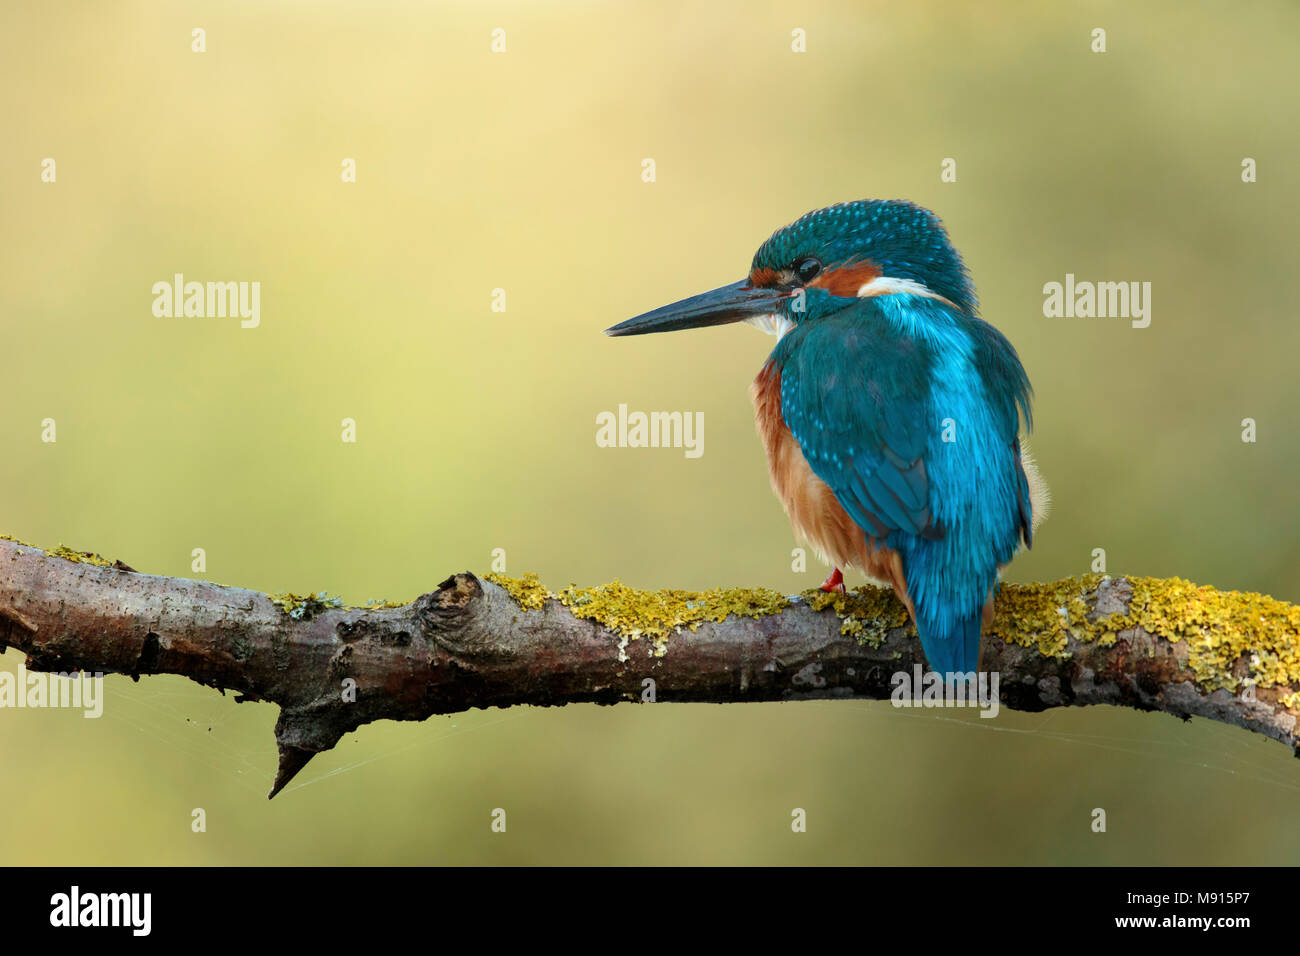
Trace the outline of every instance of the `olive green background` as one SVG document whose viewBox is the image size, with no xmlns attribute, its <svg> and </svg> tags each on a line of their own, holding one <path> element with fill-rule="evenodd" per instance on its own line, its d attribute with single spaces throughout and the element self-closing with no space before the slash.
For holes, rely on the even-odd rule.
<svg viewBox="0 0 1300 956">
<path fill-rule="evenodd" d="M 736 3 L 49 3 L 0 8 L 0 530 L 34 543 L 92 549 L 153 573 L 190 576 L 191 549 L 207 549 L 207 579 L 269 591 L 326 589 L 352 600 L 409 598 L 505 549 L 510 573 L 536 570 L 551 588 L 618 578 L 639 586 L 767 585 L 792 592 L 819 582 L 824 568 L 791 571 L 792 533 L 769 487 L 746 390 L 773 341 L 744 326 L 615 341 L 599 330 L 637 312 L 744 276 L 754 249 L 772 230 L 814 207 L 858 197 L 908 197 L 939 212 L 973 272 L 985 315 L 1015 342 L 1037 390 L 1034 449 L 1055 496 L 1054 512 L 1009 579 L 1052 579 L 1085 571 L 1104 547 L 1110 572 L 1169 575 L 1298 600 L 1295 261 L 1299 10 L 1291 3 Z M 56 711 L 0 711 L 1 863 L 1292 863 L 1300 852 L 1300 765 L 1280 743 L 1203 721 L 1096 708 L 979 719 L 858 702 L 516 709 L 362 727 L 269 804 L 275 712 L 174 678 L 109 678 L 103 719 Z M 150 286 L 178 271 L 193 279 L 261 281 L 262 327 L 245 331 L 234 319 L 155 319 Z M 594 416 L 623 402 L 633 409 L 704 411 L 706 451 L 596 448 Z M 1152 323 L 1043 317 L 1043 284 L 1078 279 L 1152 282 Z M 343 157 L 357 159 L 358 183 L 339 181 Z M 1241 182 L 1242 157 L 1258 160 L 1258 183 Z M 57 184 L 40 182 L 42 158 L 57 159 Z M 357 444 L 340 442 L 342 418 L 358 421 Z M 1093 27 L 1106 28 L 1108 53 L 1091 53 Z M 808 811 L 808 833 L 790 832 L 794 807 Z M 490 53 L 492 28 L 506 29 L 507 53 Z M 495 807 L 508 811 L 507 833 L 489 832 Z M 957 182 L 939 181 L 944 157 L 957 159 Z M 807 30 L 807 53 L 790 52 L 793 28 Z M 57 444 L 40 442 L 44 418 L 57 420 Z M 1095 807 L 1108 811 L 1108 833 L 1090 831 Z M 189 50 L 196 26 L 207 29 L 207 53 Z M 1258 442 L 1240 441 L 1244 417 L 1258 422 Z M 657 160 L 657 182 L 641 182 L 642 158 Z M 190 831 L 194 807 L 207 811 L 207 833 Z M 496 287 L 507 290 L 507 312 L 489 309 Z"/>
</svg>

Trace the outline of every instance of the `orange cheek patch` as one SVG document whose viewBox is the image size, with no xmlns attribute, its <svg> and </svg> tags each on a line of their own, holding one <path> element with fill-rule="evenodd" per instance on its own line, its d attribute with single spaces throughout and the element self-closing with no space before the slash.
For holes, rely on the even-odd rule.
<svg viewBox="0 0 1300 956">
<path fill-rule="evenodd" d="M 869 260 L 845 265 L 824 271 L 813 280 L 809 285 L 823 289 L 836 296 L 843 297 L 855 297 L 861 287 L 881 275 L 881 269 Z"/>
<path fill-rule="evenodd" d="M 755 287 L 761 287 L 778 284 L 779 276 L 776 270 L 768 268 L 756 268 L 751 271 L 749 278 L 750 284 Z"/>
</svg>

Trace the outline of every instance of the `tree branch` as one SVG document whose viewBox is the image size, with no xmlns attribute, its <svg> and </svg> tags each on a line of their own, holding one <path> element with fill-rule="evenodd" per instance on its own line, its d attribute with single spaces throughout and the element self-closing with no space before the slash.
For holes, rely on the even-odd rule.
<svg viewBox="0 0 1300 956">
<path fill-rule="evenodd" d="M 0 645 L 24 651 L 31 670 L 176 675 L 282 708 L 275 730 L 280 764 L 270 795 L 274 797 L 315 754 L 332 748 L 344 734 L 377 719 L 415 720 L 476 707 L 630 701 L 725 702 L 830 698 L 888 699 L 896 690 L 895 676 L 925 665 L 918 640 L 892 593 L 866 586 L 844 597 L 811 592 L 791 600 L 767 589 L 645 593 L 617 584 L 550 595 L 533 578 L 482 580 L 468 572 L 455 575 L 407 605 L 360 608 L 339 606 L 323 596 L 272 595 L 200 581 L 141 574 L 120 563 L 62 548 L 52 552 L 0 539 Z M 1215 719 L 1274 737 L 1300 752 L 1300 608 L 1259 595 L 1223 592 L 1177 580 L 1091 576 L 1041 585 L 1003 585 L 991 633 L 985 638 L 981 669 L 999 674 L 1001 705 L 1031 712 L 1057 706 L 1109 704 Z"/>
</svg>

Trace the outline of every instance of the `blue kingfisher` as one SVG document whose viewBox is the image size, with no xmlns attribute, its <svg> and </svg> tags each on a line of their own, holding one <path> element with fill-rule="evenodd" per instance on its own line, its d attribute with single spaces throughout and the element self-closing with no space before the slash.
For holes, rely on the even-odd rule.
<svg viewBox="0 0 1300 956">
<path fill-rule="evenodd" d="M 772 485 L 795 529 L 834 568 L 822 589 L 844 589 L 842 568 L 852 568 L 893 587 L 917 628 L 930 669 L 942 673 L 977 671 L 982 631 L 990 621 L 1000 570 L 1023 545 L 1028 548 L 1048 506 L 1047 490 L 1019 435 L 1031 428 L 1031 385 L 1017 353 L 1005 336 L 978 316 L 974 288 L 961 258 L 934 213 L 903 200 L 861 200 L 821 208 L 776 231 L 755 253 L 748 278 L 639 315 L 605 330 L 614 337 L 746 322 L 776 336 L 777 343 L 751 387 L 758 432 L 767 456 Z"/>
</svg>

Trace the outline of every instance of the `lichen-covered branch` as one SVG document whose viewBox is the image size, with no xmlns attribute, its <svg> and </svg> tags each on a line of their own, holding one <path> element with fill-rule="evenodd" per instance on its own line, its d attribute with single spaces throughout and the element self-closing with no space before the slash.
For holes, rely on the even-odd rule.
<svg viewBox="0 0 1300 956">
<path fill-rule="evenodd" d="M 323 595 L 272 595 L 200 581 L 141 574 L 123 564 L 64 548 L 49 551 L 0 539 L 0 644 L 26 652 L 28 669 L 141 675 L 168 673 L 281 706 L 276 732 L 280 761 L 272 797 L 317 753 L 332 748 L 344 734 L 377 719 L 413 720 L 479 707 L 644 700 L 718 702 L 839 698 L 888 699 L 895 690 L 894 676 L 925 663 L 903 608 L 888 591 L 864 586 L 846 596 L 808 592 L 794 599 L 766 589 L 646 592 L 615 584 L 549 593 L 532 576 L 519 579 L 458 573 L 408 604 L 351 608 Z M 1002 586 L 980 669 L 999 673 L 1001 706 L 1032 711 L 1067 705 L 1112 704 L 1220 720 L 1268 735 L 1300 750 L 1295 720 L 1300 710 L 1300 607 L 1255 594 L 1224 592 L 1182 581 L 1094 575 L 1047 584 Z"/>
</svg>

